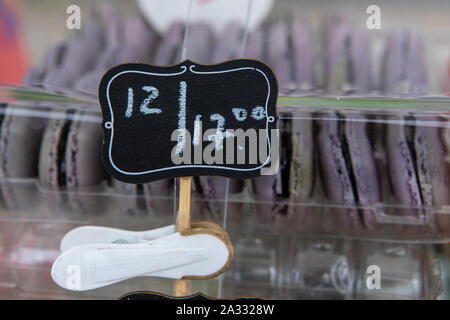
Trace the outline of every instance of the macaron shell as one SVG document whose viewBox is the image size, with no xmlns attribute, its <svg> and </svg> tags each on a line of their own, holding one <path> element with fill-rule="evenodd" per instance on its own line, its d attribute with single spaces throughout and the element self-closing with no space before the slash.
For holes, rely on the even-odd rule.
<svg viewBox="0 0 450 320">
<path fill-rule="evenodd" d="M 367 117 L 360 113 L 354 113 L 346 115 L 345 126 L 345 138 L 351 164 L 351 168 L 354 179 L 354 192 L 357 196 L 359 205 L 363 207 L 361 211 L 362 216 L 362 220 L 366 228 L 374 228 L 376 224 L 376 217 L 375 210 L 373 206 L 381 201 L 381 185 L 373 147 L 367 131 Z M 372 71 L 369 38 L 367 32 L 357 29 L 353 29 L 350 34 L 350 38 L 351 80 L 353 88 L 353 94 L 362 95 L 366 95 L 370 93 L 372 89 Z"/>
<path fill-rule="evenodd" d="M 51 211 L 55 211 L 68 210 L 67 199 L 67 195 L 63 192 L 60 191 L 59 181 L 60 179 L 60 170 L 59 165 L 62 160 L 60 158 L 61 155 L 60 144 L 63 143 L 65 129 L 67 130 L 68 121 L 66 112 L 56 111 L 52 111 L 49 117 L 43 136 L 39 153 L 38 172 L 38 182 L 44 201 Z"/>
<path fill-rule="evenodd" d="M 392 116 L 388 119 L 398 121 L 398 124 L 391 124 L 387 126 L 386 137 L 387 154 L 389 175 L 394 194 L 398 200 L 400 204 L 412 207 L 413 208 L 421 208 L 423 204 L 421 199 L 419 186 L 415 171 L 413 159 L 411 154 L 405 134 L 404 119 L 401 117 L 396 117 Z"/>
<path fill-rule="evenodd" d="M 358 203 L 358 192 L 361 192 L 361 205 L 368 206 L 379 200 L 379 186 L 374 153 L 364 125 L 366 117 L 361 114 L 351 114 L 354 119 L 358 118 L 362 125 L 349 119 L 344 115 L 341 119 L 334 111 L 326 114 L 331 119 L 323 121 L 319 120 L 319 129 L 318 146 L 324 191 L 333 203 L 340 205 L 349 205 L 348 209 L 339 209 L 339 220 L 348 226 L 359 227 L 361 218 L 366 227 L 373 227 L 375 222 L 373 213 L 369 210 L 362 210 L 362 218 L 355 207 Z M 345 16 L 330 16 L 326 21 L 325 39 L 326 53 L 326 92 L 334 95 L 367 94 L 371 91 L 371 71 L 369 49 L 369 42 L 367 34 L 353 27 Z M 374 190 L 368 189 L 375 177 Z M 370 199 L 370 192 L 375 192 L 374 199 Z M 337 182 L 338 186 L 333 186 L 333 180 Z M 346 210 L 349 217 L 344 217 Z"/>
<path fill-rule="evenodd" d="M 393 192 L 399 204 L 411 208 L 398 211 L 402 214 L 417 216 L 423 216 L 422 206 L 432 202 L 432 194 L 427 186 L 424 170 L 433 170 L 429 168 L 419 168 L 415 158 L 416 153 L 420 153 L 419 161 L 421 166 L 431 164 L 424 160 L 427 156 L 421 143 L 413 137 L 407 137 L 406 132 L 410 133 L 417 130 L 418 136 L 423 138 L 426 134 L 422 129 L 406 126 L 404 116 L 391 116 L 386 120 L 393 121 L 386 126 L 386 153 L 390 180 Z M 383 75 L 383 91 L 384 95 L 403 96 L 412 96 L 423 95 L 427 90 L 423 44 L 419 36 L 408 31 L 397 31 L 389 35 L 385 56 Z M 422 174 L 422 180 L 426 184 L 422 187 L 420 183 L 420 174 Z"/>
<path fill-rule="evenodd" d="M 370 117 L 371 122 L 367 124 L 368 134 L 372 142 L 376 165 L 379 175 L 379 180 L 381 192 L 381 200 L 383 205 L 387 205 L 398 204 L 398 201 L 394 195 L 392 189 L 392 185 L 390 181 L 388 166 L 388 162 L 386 140 L 386 128 L 390 125 L 389 118 L 386 114 L 372 113 Z"/>
<path fill-rule="evenodd" d="M 317 138 L 322 185 L 327 197 L 331 200 L 331 204 L 338 205 L 344 205 L 344 208 L 339 207 L 330 209 L 334 211 L 329 214 L 338 214 L 337 220 L 343 228 L 358 227 L 360 223 L 357 211 L 353 206 L 355 206 L 355 197 L 348 169 L 348 165 L 343 153 L 342 143 L 338 133 L 338 118 L 336 112 L 330 112 L 325 115 L 321 115 L 328 120 L 322 119 L 318 121 L 319 127 L 319 133 Z"/>
<path fill-rule="evenodd" d="M 38 175 L 40 184 L 45 188 L 55 189 L 59 189 L 59 170 L 60 154 L 58 149 L 62 139 L 63 139 L 63 132 L 68 122 L 66 118 L 66 113 L 58 112 L 53 112 L 54 117 L 49 120 L 43 135 L 39 156 L 39 166 Z"/>
<path fill-rule="evenodd" d="M 65 155 L 66 177 L 66 186 L 71 204 L 75 211 L 92 211 L 98 207 L 99 202 L 95 194 L 101 189 L 101 183 L 106 178 L 101 160 L 102 133 L 100 121 L 96 122 L 94 117 L 82 112 L 78 112 L 74 114 L 67 137 Z"/>
<path fill-rule="evenodd" d="M 373 228 L 376 223 L 376 218 L 373 206 L 381 201 L 381 186 L 379 180 L 379 173 L 377 168 L 373 149 L 367 133 L 367 124 L 365 116 L 358 114 L 347 115 L 345 122 L 345 137 L 348 148 L 348 151 L 351 163 L 351 167 L 355 183 L 355 188 L 357 193 L 359 205 L 363 207 L 362 211 L 363 222 L 367 228 Z"/>
<path fill-rule="evenodd" d="M 80 112 L 75 114 L 68 133 L 66 148 L 66 183 L 68 189 L 82 189 L 97 186 L 104 180 L 104 173 L 101 158 L 101 149 L 103 136 L 100 122 L 96 122 L 94 117 L 90 118 L 88 114 Z"/>
</svg>

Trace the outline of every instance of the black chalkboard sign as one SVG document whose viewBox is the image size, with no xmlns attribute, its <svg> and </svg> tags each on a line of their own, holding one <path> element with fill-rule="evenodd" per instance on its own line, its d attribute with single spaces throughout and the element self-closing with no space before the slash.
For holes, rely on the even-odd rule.
<svg viewBox="0 0 450 320">
<path fill-rule="evenodd" d="M 114 177 L 124 182 L 141 183 L 169 177 L 209 175 L 217 175 L 236 178 L 249 178 L 258 176 L 278 164 L 278 145 L 276 102 L 278 90 L 275 76 L 268 66 L 258 61 L 252 60 L 234 60 L 214 65 L 201 65 L 187 60 L 180 64 L 167 67 L 154 66 L 143 64 L 125 64 L 114 67 L 104 75 L 99 88 L 99 97 L 103 115 L 103 129 L 104 133 L 103 158 L 106 170 Z"/>
</svg>

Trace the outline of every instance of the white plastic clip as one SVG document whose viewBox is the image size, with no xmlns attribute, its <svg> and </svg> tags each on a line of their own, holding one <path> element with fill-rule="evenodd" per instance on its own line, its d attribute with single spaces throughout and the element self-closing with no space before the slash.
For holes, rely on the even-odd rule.
<svg viewBox="0 0 450 320">
<path fill-rule="evenodd" d="M 191 228 L 181 233 L 176 231 L 174 225 L 142 232 L 137 232 L 111 228 L 90 226 L 80 227 L 72 230 L 65 235 L 61 242 L 61 254 L 55 261 L 52 267 L 51 275 L 56 284 L 66 289 L 74 291 L 85 291 L 105 286 L 131 278 L 145 276 L 179 279 L 207 279 L 219 275 L 229 267 L 233 256 L 233 248 L 228 235 L 221 227 L 213 223 L 204 221 L 192 223 Z"/>
</svg>

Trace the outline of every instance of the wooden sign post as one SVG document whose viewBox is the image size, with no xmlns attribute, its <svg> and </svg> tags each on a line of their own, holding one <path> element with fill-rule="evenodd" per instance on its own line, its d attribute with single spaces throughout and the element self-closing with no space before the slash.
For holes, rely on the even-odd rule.
<svg viewBox="0 0 450 320">
<path fill-rule="evenodd" d="M 179 209 L 177 213 L 177 231 L 182 232 L 187 230 L 191 228 L 190 213 L 190 205 L 191 187 L 191 183 L 192 177 L 180 177 L 180 188 Z M 175 296 L 186 296 L 189 291 L 189 286 L 188 281 L 184 279 L 179 279 L 181 280 L 176 280 L 175 288 L 174 292 Z"/>
</svg>

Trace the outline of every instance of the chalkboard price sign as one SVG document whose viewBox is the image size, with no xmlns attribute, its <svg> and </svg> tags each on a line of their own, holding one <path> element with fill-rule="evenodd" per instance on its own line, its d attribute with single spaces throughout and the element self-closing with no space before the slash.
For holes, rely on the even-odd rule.
<svg viewBox="0 0 450 320">
<path fill-rule="evenodd" d="M 104 133 L 103 158 L 106 170 L 114 177 L 122 181 L 132 183 L 144 183 L 163 178 L 184 176 L 215 175 L 237 178 L 250 178 L 265 174 L 272 174 L 278 163 L 278 141 L 276 103 L 278 91 L 276 79 L 269 67 L 259 61 L 242 59 L 229 61 L 214 65 L 200 65 L 188 60 L 178 65 L 163 67 L 140 64 L 125 64 L 114 67 L 104 75 L 99 88 L 99 97 L 103 115 L 103 129 Z"/>
</svg>

